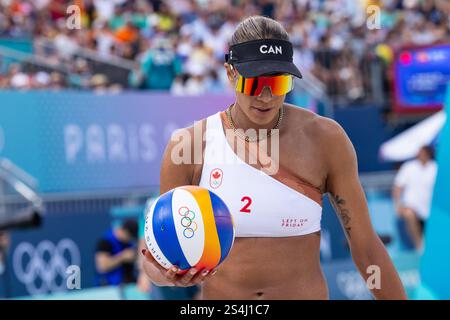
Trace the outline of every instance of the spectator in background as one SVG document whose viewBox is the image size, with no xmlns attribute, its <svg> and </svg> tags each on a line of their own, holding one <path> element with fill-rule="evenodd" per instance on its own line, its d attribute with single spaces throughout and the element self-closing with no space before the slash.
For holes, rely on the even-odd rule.
<svg viewBox="0 0 450 320">
<path fill-rule="evenodd" d="M 423 244 L 423 234 L 426 221 L 429 215 L 433 191 L 437 170 L 437 165 L 434 159 L 434 149 L 429 146 L 425 146 L 420 149 L 416 159 L 405 162 L 401 167 L 395 179 L 392 195 L 398 216 L 406 222 L 407 230 L 417 250 L 422 250 Z"/>
<path fill-rule="evenodd" d="M 136 242 L 138 234 L 138 226 L 136 220 L 126 220 L 120 227 L 114 228 L 106 232 L 98 242 L 96 248 L 95 260 L 96 268 L 96 276 L 95 285 L 99 286 L 108 285 L 117 285 L 125 283 L 132 283 L 136 281 L 135 273 L 136 247 Z"/>
<path fill-rule="evenodd" d="M 116 6 L 114 10 L 114 14 L 112 18 L 108 19 L 108 24 L 112 31 L 115 31 L 121 27 L 126 23 L 125 19 L 123 15 L 123 8 L 120 6 Z"/>
<path fill-rule="evenodd" d="M 67 61 L 71 60 L 72 56 L 76 53 L 79 48 L 79 44 L 75 38 L 76 32 L 72 30 L 67 29 L 64 25 L 61 24 L 59 32 L 56 36 L 53 41 L 56 49 L 58 53 L 59 57 Z"/>
<path fill-rule="evenodd" d="M 189 54 L 189 56 L 185 64 L 185 68 L 188 73 L 195 74 L 201 73 L 205 74 L 207 71 L 213 67 L 214 58 L 212 49 L 203 41 L 198 41 Z"/>
<path fill-rule="evenodd" d="M 130 72 L 128 76 L 128 83 L 129 87 L 136 89 L 142 89 L 144 85 L 144 76 L 143 71 L 141 68 L 140 64 L 136 63 L 135 63 L 132 70 Z"/>
<path fill-rule="evenodd" d="M 185 95 L 185 89 L 186 83 L 189 78 L 189 76 L 187 73 L 183 73 L 179 75 L 174 79 L 174 80 L 171 87 L 170 92 L 172 95 L 179 96 Z"/>
<path fill-rule="evenodd" d="M 103 21 L 107 21 L 113 17 L 115 12 L 115 7 L 123 4 L 127 1 L 125 0 L 93 0 L 93 3 L 99 19 Z"/>
<path fill-rule="evenodd" d="M 205 91 L 208 93 L 214 93 L 214 94 L 218 93 L 222 93 L 226 92 L 227 88 L 226 89 L 224 85 L 220 80 L 220 79 L 216 70 L 212 69 L 209 73 L 208 76 L 205 81 Z"/>
<path fill-rule="evenodd" d="M 66 82 L 64 77 L 61 73 L 57 72 L 52 72 L 50 75 L 50 80 L 49 89 L 58 90 L 62 89 L 66 87 Z"/>
<path fill-rule="evenodd" d="M 116 40 L 120 43 L 133 43 L 138 40 L 139 33 L 137 29 L 133 24 L 131 20 L 128 20 L 125 24 L 117 29 L 115 33 Z"/>
<path fill-rule="evenodd" d="M 193 49 L 193 42 L 191 36 L 192 35 L 187 34 L 189 35 L 180 36 L 177 47 L 176 51 L 178 56 L 179 56 L 184 66 L 189 57 L 189 56 Z"/>
<path fill-rule="evenodd" d="M 159 5 L 159 9 L 157 15 L 157 21 L 156 26 L 155 26 L 158 31 L 164 32 L 168 32 L 172 30 L 175 26 L 176 17 L 175 19 L 175 17 L 170 10 L 170 8 L 163 2 Z"/>
<path fill-rule="evenodd" d="M 95 29 L 93 33 L 96 45 L 96 49 L 100 57 L 105 58 L 109 58 L 112 54 L 113 47 L 115 42 L 115 39 L 114 34 L 108 25 L 105 23 L 96 30 Z"/>
<path fill-rule="evenodd" d="M 21 66 L 18 64 L 12 64 L 9 69 L 9 84 L 11 88 L 16 89 L 30 89 L 31 87 L 31 76 L 21 70 Z"/>
<path fill-rule="evenodd" d="M 194 65 L 190 67 L 190 76 L 185 83 L 184 90 L 184 94 L 187 95 L 198 95 L 205 94 L 206 92 L 206 88 L 205 77 L 206 69 L 201 65 Z"/>
<path fill-rule="evenodd" d="M 155 39 L 153 46 L 147 53 L 143 55 L 141 62 L 141 69 L 143 76 L 144 86 L 146 89 L 157 90 L 168 90 L 170 89 L 175 78 L 181 73 L 182 67 L 180 58 L 176 54 L 170 39 Z"/>
<path fill-rule="evenodd" d="M 0 72 L 0 89 L 3 89 L 8 88 L 8 80 L 6 76 L 3 76 Z"/>
<path fill-rule="evenodd" d="M 190 65 L 201 65 L 206 69 L 202 74 L 206 78 L 217 63 L 221 64 L 231 36 L 238 22 L 245 16 L 262 14 L 275 17 L 288 29 L 295 48 L 294 58 L 306 74 L 308 70 L 326 85 L 328 94 L 345 102 L 359 104 L 362 99 L 371 99 L 373 78 L 385 83 L 389 81 L 393 52 L 402 47 L 414 44 L 430 44 L 437 40 L 448 41 L 450 37 L 450 0 L 291 0 L 287 1 L 275 0 L 244 1 L 240 0 L 134 0 L 76 0 L 84 4 L 82 23 L 83 27 L 79 30 L 67 30 L 66 25 L 66 11 L 69 0 L 0 0 L 0 37 L 32 37 L 35 43 L 34 53 L 47 62 L 57 65 L 63 63 L 71 69 L 74 62 L 73 55 L 81 48 L 95 49 L 101 58 L 108 59 L 115 56 L 136 61 L 142 61 L 137 57 L 148 56 L 147 42 L 152 44 L 156 38 L 170 41 L 182 64 L 180 72 L 193 75 Z M 162 74 L 164 86 L 159 87 L 156 67 L 153 74 L 136 85 L 133 80 L 129 87 L 146 89 L 169 90 L 175 77 L 172 71 L 168 76 Z M 366 24 L 367 17 L 366 8 L 370 3 L 381 7 L 381 29 L 368 31 Z M 382 71 L 369 68 L 379 56 L 387 64 Z M 55 50 L 40 48 L 36 43 L 43 40 L 55 46 Z M 351 52 L 344 61 L 339 53 L 346 47 Z M 101 69 L 96 71 L 109 75 L 114 71 Z M 142 74 L 148 75 L 149 70 L 141 70 Z M 221 72 L 219 79 L 227 75 Z M 198 87 L 198 82 L 194 82 L 194 89 Z M 134 80 L 139 77 L 131 75 Z"/>
<path fill-rule="evenodd" d="M 139 29 L 135 26 L 131 20 L 131 17 L 129 17 L 126 22 L 125 25 L 119 28 L 115 32 L 115 36 L 116 40 L 115 47 L 115 52 L 119 54 L 122 57 L 130 60 L 134 60 L 139 50 L 140 38 L 141 40 Z"/>
<path fill-rule="evenodd" d="M 109 81 L 107 77 L 103 74 L 96 74 L 92 76 L 90 83 L 91 88 L 94 92 L 98 94 L 105 93 L 108 89 Z"/>
<path fill-rule="evenodd" d="M 334 66 L 334 71 L 336 75 L 336 85 L 338 92 L 342 95 L 346 95 L 350 101 L 354 101 L 363 96 L 363 89 L 360 69 L 356 62 L 357 61 L 354 57 L 353 53 L 348 50 L 350 49 L 344 49 L 336 58 Z"/>
<path fill-rule="evenodd" d="M 200 65 L 194 65 L 189 68 L 191 73 L 184 73 L 176 77 L 172 84 L 170 91 L 172 95 L 183 96 L 183 95 L 190 96 L 201 95 L 206 93 L 211 94 L 226 93 L 229 89 L 225 83 L 220 79 L 218 74 L 216 70 L 212 69 L 208 72 L 205 68 Z"/>
<path fill-rule="evenodd" d="M 87 60 L 86 60 L 82 58 L 77 58 L 74 63 L 72 71 L 69 77 L 69 80 L 72 85 L 76 87 L 84 89 L 88 89 L 92 78 L 92 73 L 89 67 Z"/>
<path fill-rule="evenodd" d="M 31 80 L 32 82 L 32 88 L 35 89 L 47 89 L 50 83 L 50 75 L 46 72 L 42 71 L 38 71 L 40 72 L 37 72 L 33 75 Z"/>
</svg>

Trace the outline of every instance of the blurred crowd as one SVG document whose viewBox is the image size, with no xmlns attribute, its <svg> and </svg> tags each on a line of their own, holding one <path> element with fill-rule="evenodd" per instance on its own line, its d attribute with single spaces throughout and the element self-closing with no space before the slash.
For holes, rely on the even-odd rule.
<svg viewBox="0 0 450 320">
<path fill-rule="evenodd" d="M 45 68 L 29 68 L 29 62 L 11 63 L 0 62 L 0 88 L 26 89 L 31 88 L 56 88 L 73 87 L 98 90 L 119 90 L 123 88 L 166 90 L 178 95 L 192 95 L 230 90 L 222 66 L 229 39 L 240 20 L 250 15 L 263 15 L 271 17 L 282 23 L 289 33 L 295 49 L 294 58 L 300 69 L 313 75 L 325 84 L 330 95 L 341 95 L 350 100 L 362 99 L 373 80 L 373 65 L 380 65 L 381 76 L 375 80 L 386 84 L 389 80 L 389 66 L 397 49 L 405 45 L 425 45 L 450 38 L 450 0 L 198 0 L 80 0 L 76 1 L 56 0 L 0 0 L 0 48 L 2 38 L 33 38 L 33 53 L 45 63 Z M 71 3 L 81 7 L 81 29 L 68 29 L 66 9 Z M 371 5 L 380 6 L 380 16 L 366 8 Z M 127 68 L 125 77 L 116 70 Z"/>
</svg>

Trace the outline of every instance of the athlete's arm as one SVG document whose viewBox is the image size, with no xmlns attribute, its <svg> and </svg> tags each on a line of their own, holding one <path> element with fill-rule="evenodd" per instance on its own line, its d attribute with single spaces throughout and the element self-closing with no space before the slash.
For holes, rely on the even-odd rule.
<svg viewBox="0 0 450 320">
<path fill-rule="evenodd" d="M 351 142 L 342 128 L 335 121 L 328 119 L 323 119 L 323 123 L 320 127 L 323 132 L 321 136 L 326 157 L 327 177 L 326 188 L 333 206 L 340 220 L 348 241 L 353 260 L 372 293 L 376 299 L 406 299 L 406 294 L 397 272 L 384 246 L 372 227 L 366 199 L 358 175 L 357 159 L 355 151 Z M 379 276 L 379 281 L 377 281 L 377 272 Z"/>
<path fill-rule="evenodd" d="M 185 185 L 192 185 L 195 165 L 193 162 L 194 156 L 194 152 L 199 152 L 193 148 L 197 145 L 193 143 L 194 137 L 194 131 L 192 127 L 186 129 L 182 129 L 173 135 L 167 146 L 163 156 L 160 174 L 160 195 L 174 188 Z M 145 258 L 142 265 L 143 269 L 152 282 L 160 286 L 178 286 L 185 287 L 199 284 L 213 274 L 215 270 L 213 270 L 209 273 L 205 274 L 200 270 L 190 269 L 185 275 L 181 276 L 177 274 L 177 265 L 168 270 L 165 269 L 156 261 L 148 250 L 143 250 L 142 252 Z M 185 152 L 190 152 L 189 157 Z M 191 162 L 188 158 L 192 158 Z"/>
</svg>

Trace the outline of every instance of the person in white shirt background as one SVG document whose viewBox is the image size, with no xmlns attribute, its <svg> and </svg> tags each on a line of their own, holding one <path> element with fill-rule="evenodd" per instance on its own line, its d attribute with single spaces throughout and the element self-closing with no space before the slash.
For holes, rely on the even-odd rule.
<svg viewBox="0 0 450 320">
<path fill-rule="evenodd" d="M 434 159 L 434 149 L 429 146 L 425 146 L 420 149 L 416 158 L 412 160 L 405 162 L 401 167 L 395 178 L 392 194 L 398 216 L 405 221 L 408 232 L 413 242 L 415 247 L 418 251 L 422 250 L 423 244 L 423 234 L 426 221 L 430 213 L 431 202 L 437 170 L 437 165 Z"/>
</svg>

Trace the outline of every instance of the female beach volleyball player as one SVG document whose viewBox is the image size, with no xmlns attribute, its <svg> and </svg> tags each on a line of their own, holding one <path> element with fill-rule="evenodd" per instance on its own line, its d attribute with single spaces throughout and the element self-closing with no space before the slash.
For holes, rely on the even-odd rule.
<svg viewBox="0 0 450 320">
<path fill-rule="evenodd" d="M 322 210 L 322 194 L 328 193 L 345 231 L 354 262 L 364 279 L 371 278 L 373 270 L 379 270 L 380 283 L 369 288 L 376 299 L 405 299 L 406 295 L 398 275 L 382 243 L 372 228 L 365 196 L 359 181 L 355 151 L 343 129 L 333 120 L 319 116 L 307 110 L 284 103 L 285 96 L 293 87 L 293 76 L 301 78 L 300 72 L 292 62 L 293 51 L 287 32 L 278 22 L 265 17 L 253 16 L 241 22 L 232 36 L 229 52 L 224 65 L 230 82 L 236 90 L 236 101 L 230 107 L 200 122 L 207 139 L 195 135 L 196 126 L 183 129 L 192 139 L 184 142 L 193 156 L 196 151 L 194 139 L 202 139 L 201 163 L 175 164 L 172 158 L 173 151 L 179 142 L 176 138 L 169 142 L 162 162 L 160 192 L 164 193 L 176 187 L 184 185 L 198 185 L 212 190 L 222 198 L 232 212 L 236 228 L 236 238 L 230 254 L 216 270 L 192 270 L 184 275 L 176 275 L 176 268 L 164 270 L 145 249 L 144 270 L 154 283 L 161 286 L 190 286 L 201 283 L 202 299 L 328 299 L 328 290 L 320 265 L 320 222 Z M 251 164 L 246 160 L 264 140 L 268 151 L 278 138 L 279 144 L 278 169 L 271 173 L 263 172 L 266 166 L 261 163 Z M 245 150 L 243 156 L 231 145 L 230 137 L 244 142 Z M 219 158 L 225 155 L 237 161 L 228 164 Z M 274 158 L 273 151 L 268 157 Z"/>
</svg>

